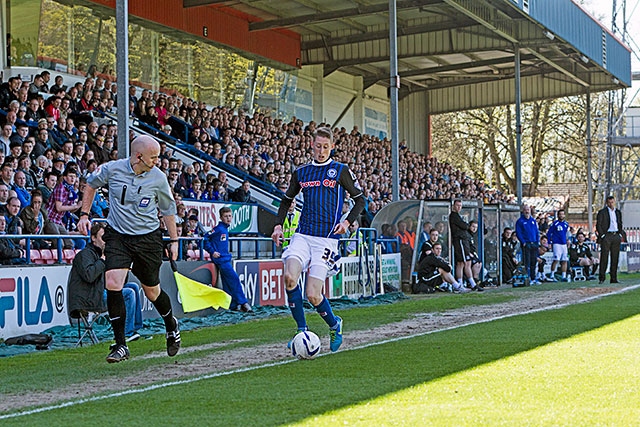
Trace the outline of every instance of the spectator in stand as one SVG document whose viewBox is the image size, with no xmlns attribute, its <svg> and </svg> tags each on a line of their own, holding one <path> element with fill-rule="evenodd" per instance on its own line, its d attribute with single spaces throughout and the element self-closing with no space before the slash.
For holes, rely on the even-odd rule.
<svg viewBox="0 0 640 427">
<path fill-rule="evenodd" d="M 0 170 L 0 182 L 6 185 L 11 190 L 13 183 L 14 169 L 11 161 L 7 161 L 6 158 Z"/>
<path fill-rule="evenodd" d="M 13 235 L 19 235 L 23 234 L 23 229 L 24 225 L 22 221 L 19 216 L 20 210 L 21 209 L 20 202 L 18 198 L 14 196 L 10 196 L 7 202 L 6 227 L 6 234 Z M 25 239 L 11 239 L 16 247 L 25 248 Z"/>
<path fill-rule="evenodd" d="M 204 193 L 202 190 L 202 184 L 199 179 L 195 178 L 192 182 L 191 188 L 187 191 L 187 195 L 184 197 L 190 199 L 201 200 L 202 197 Z"/>
<path fill-rule="evenodd" d="M 180 172 L 178 169 L 173 168 L 169 170 L 168 180 L 171 190 L 175 193 L 185 197 L 187 190 L 180 182 L 179 178 Z"/>
<path fill-rule="evenodd" d="M 523 259 L 523 263 L 527 270 L 532 285 L 541 284 L 536 279 L 536 271 L 539 242 L 539 235 L 537 221 L 531 216 L 531 207 L 525 203 L 521 209 L 521 215 L 516 224 L 516 234 L 522 248 Z"/>
<path fill-rule="evenodd" d="M 50 170 L 45 172 L 43 176 L 43 183 L 36 188 L 40 191 L 43 199 L 43 206 L 47 206 L 50 196 L 56 186 L 58 179 L 58 174 L 55 172 Z"/>
<path fill-rule="evenodd" d="M 50 196 L 49 201 L 46 207 L 49 221 L 44 233 L 51 235 L 67 235 L 70 233 L 65 225 L 70 213 L 76 211 L 81 208 L 82 202 L 79 198 L 75 188 L 75 184 L 77 179 L 77 171 L 74 164 L 66 167 L 62 175 L 62 179 L 57 185 Z M 72 249 L 74 245 L 71 239 L 63 239 L 64 249 Z"/>
<path fill-rule="evenodd" d="M 26 251 L 18 246 L 15 245 L 12 239 L 1 238 L 0 241 L 0 263 L 4 265 L 17 265 L 26 263 Z M 6 230 L 7 221 L 5 216 L 0 216 L 0 235 L 10 234 Z"/>
<path fill-rule="evenodd" d="M 27 122 L 30 122 L 34 124 L 39 122 L 40 119 L 46 119 L 46 113 L 41 107 L 39 100 L 37 98 L 33 98 L 29 100 L 27 107 L 27 112 L 25 117 Z"/>
<path fill-rule="evenodd" d="M 176 225 L 177 225 L 181 226 L 177 228 L 181 228 L 184 223 L 185 223 L 187 219 L 186 214 L 187 210 L 185 205 L 182 203 L 178 203 L 177 206 L 177 212 L 175 215 L 175 219 Z"/>
<path fill-rule="evenodd" d="M 23 233 L 33 235 L 43 235 L 44 227 L 48 220 L 46 211 L 42 209 L 43 203 L 42 194 L 37 189 L 32 191 L 31 196 L 31 204 L 22 209 L 19 215 L 23 223 Z M 31 242 L 31 246 L 35 249 L 47 249 L 51 247 L 50 243 L 43 239 L 33 239 Z"/>
<path fill-rule="evenodd" d="M 7 210 L 7 202 L 10 195 L 9 196 L 10 191 L 10 187 L 3 183 L 0 183 L 0 216 L 6 216 L 8 211 Z"/>
<path fill-rule="evenodd" d="M 5 124 L 2 128 L 2 133 L 0 136 L 0 150 L 5 156 L 9 154 L 9 148 L 11 141 L 11 136 L 13 132 L 11 124 Z"/>
<path fill-rule="evenodd" d="M 251 201 L 250 181 L 245 180 L 240 187 L 235 190 L 231 195 L 231 200 L 235 202 L 248 203 L 252 202 Z"/>
<path fill-rule="evenodd" d="M 21 208 L 25 208 L 27 206 L 31 203 L 31 195 L 30 190 L 26 188 L 26 176 L 23 170 L 17 170 L 14 175 L 14 183 L 12 188 L 16 193 L 21 205 Z"/>
<path fill-rule="evenodd" d="M 65 91 L 67 87 L 63 85 L 63 76 L 59 75 L 57 75 L 54 79 L 54 84 L 50 89 L 50 93 L 57 94 L 60 90 Z"/>
</svg>

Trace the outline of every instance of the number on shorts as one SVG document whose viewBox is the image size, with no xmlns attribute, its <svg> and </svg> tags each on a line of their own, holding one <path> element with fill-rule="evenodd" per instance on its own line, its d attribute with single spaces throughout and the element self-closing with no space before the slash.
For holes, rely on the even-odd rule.
<svg viewBox="0 0 640 427">
<path fill-rule="evenodd" d="M 329 269 L 331 269 L 335 266 L 337 258 L 336 253 L 331 250 L 332 249 L 326 248 L 325 247 L 322 258 L 326 263 Z"/>
</svg>

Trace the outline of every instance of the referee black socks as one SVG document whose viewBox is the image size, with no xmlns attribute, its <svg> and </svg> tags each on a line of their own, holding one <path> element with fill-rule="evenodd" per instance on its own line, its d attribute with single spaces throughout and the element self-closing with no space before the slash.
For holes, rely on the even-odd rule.
<svg viewBox="0 0 640 427">
<path fill-rule="evenodd" d="M 122 290 L 118 291 L 107 290 L 107 306 L 110 319 L 114 333 L 115 342 L 119 345 L 126 345 L 125 336 L 126 309 Z"/>
<path fill-rule="evenodd" d="M 165 291 L 161 289 L 158 297 L 153 303 L 154 306 L 163 319 L 165 324 L 166 331 L 169 332 L 176 330 L 176 323 L 172 313 L 172 308 L 170 299 L 168 295 Z"/>
</svg>

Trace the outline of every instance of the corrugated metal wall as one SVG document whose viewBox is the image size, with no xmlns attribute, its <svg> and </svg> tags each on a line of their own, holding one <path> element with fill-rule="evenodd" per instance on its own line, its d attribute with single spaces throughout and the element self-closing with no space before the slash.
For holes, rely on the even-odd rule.
<svg viewBox="0 0 640 427">
<path fill-rule="evenodd" d="M 537 20 L 554 34 L 573 45 L 580 51 L 596 63 L 604 66 L 616 77 L 627 85 L 631 85 L 631 69 L 629 51 L 618 40 L 605 30 L 591 17 L 579 7 L 569 0 L 530 0 L 530 16 Z M 593 37 L 602 33 L 606 33 L 606 45 L 603 46 L 601 37 Z M 603 47 L 606 47 L 607 59 L 606 66 L 603 61 Z"/>
</svg>

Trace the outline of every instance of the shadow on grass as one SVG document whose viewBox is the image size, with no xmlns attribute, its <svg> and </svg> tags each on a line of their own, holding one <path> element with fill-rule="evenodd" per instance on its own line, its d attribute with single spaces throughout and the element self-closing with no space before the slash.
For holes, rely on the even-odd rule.
<svg viewBox="0 0 640 427">
<path fill-rule="evenodd" d="M 311 361 L 297 362 L 232 374 L 129 396 L 108 399 L 37 415 L 5 421 L 28 423 L 41 421 L 56 425 L 70 425 L 88 417 L 96 425 L 119 423 L 160 423 L 178 414 L 183 425 L 276 425 L 292 423 L 363 402 L 530 350 L 640 314 L 640 289 L 593 301 L 554 310 L 518 316 L 339 353 Z"/>
</svg>

